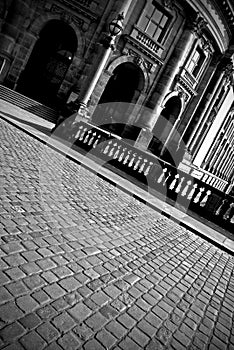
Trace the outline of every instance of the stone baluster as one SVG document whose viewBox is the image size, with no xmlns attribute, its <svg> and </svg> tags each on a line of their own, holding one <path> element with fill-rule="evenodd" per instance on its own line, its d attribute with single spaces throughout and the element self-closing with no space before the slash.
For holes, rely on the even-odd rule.
<svg viewBox="0 0 234 350">
<path fill-rule="evenodd" d="M 95 138 L 97 134 L 95 131 L 91 133 L 93 134 L 92 135 L 89 141 L 88 140 L 88 144 L 89 146 L 93 144 L 91 143 L 93 143 Z"/>
<path fill-rule="evenodd" d="M 233 225 L 234 221 L 234 209 L 233 211 L 234 207 L 234 206 L 232 206 L 232 207 L 229 218 L 230 220 L 229 219 L 230 223 L 232 223 Z M 233 205 L 233 203 L 231 204 Z"/>
<path fill-rule="evenodd" d="M 87 130 L 87 127 L 83 127 L 83 130 L 79 138 L 79 141 L 82 141 L 84 138 L 84 136 Z"/>
<path fill-rule="evenodd" d="M 101 139 L 101 135 L 98 135 L 98 136 L 95 141 L 93 145 L 93 149 L 94 147 L 95 149 L 98 144 L 100 139 Z"/>
<path fill-rule="evenodd" d="M 83 141 L 84 145 L 85 144 L 87 143 L 89 139 L 91 134 L 92 134 L 92 130 L 88 130 L 88 131 Z"/>
<path fill-rule="evenodd" d="M 82 125 L 80 126 L 79 126 L 78 130 L 75 136 L 75 139 L 78 139 L 84 127 Z"/>
<path fill-rule="evenodd" d="M 144 175 L 147 176 L 148 175 L 153 164 L 153 162 L 149 162 L 149 164 L 144 172 Z"/>
<path fill-rule="evenodd" d="M 169 187 L 170 190 L 173 190 L 175 187 L 179 178 L 179 174 L 176 174 L 174 178 Z"/>
<path fill-rule="evenodd" d="M 112 147 L 109 152 L 108 156 L 111 157 L 113 156 L 115 149 L 116 148 L 118 144 L 116 143 L 115 142 L 112 146 Z"/>
<path fill-rule="evenodd" d="M 231 217 L 232 208 L 234 207 L 234 203 L 230 203 L 229 206 L 229 207 L 223 216 L 223 219 L 229 221 L 230 221 Z"/>
<path fill-rule="evenodd" d="M 217 215 L 221 215 L 221 214 L 224 210 L 224 209 L 226 206 L 228 201 L 226 200 L 228 199 L 223 199 L 221 204 L 216 211 L 215 214 L 215 215 L 219 216 Z"/>
<path fill-rule="evenodd" d="M 183 176 L 180 180 L 180 181 L 177 186 L 175 190 L 176 193 L 180 193 L 182 186 L 183 183 L 185 178 Z"/>
<path fill-rule="evenodd" d="M 161 183 L 163 180 L 164 178 L 165 180 L 165 175 L 168 169 L 166 168 L 164 168 L 161 175 L 160 176 L 157 181 L 157 183 Z"/>
<path fill-rule="evenodd" d="M 199 203 L 199 202 L 201 198 L 201 196 L 205 189 L 204 187 L 201 187 L 198 193 L 194 199 L 193 202 L 195 203 Z"/>
<path fill-rule="evenodd" d="M 188 193 L 187 199 L 191 200 L 193 197 L 196 190 L 198 186 L 197 184 L 194 184 L 192 189 L 189 194 Z"/>
<path fill-rule="evenodd" d="M 163 186 L 165 186 L 167 182 L 168 182 L 170 177 L 171 177 L 171 172 L 169 171 L 163 182 Z"/>
<path fill-rule="evenodd" d="M 192 182 L 191 180 L 188 180 L 185 187 L 184 188 L 181 194 L 182 197 L 185 197 L 186 196 L 188 191 L 189 191 L 189 187 L 191 186 Z"/>
<path fill-rule="evenodd" d="M 134 170 L 138 170 L 137 169 L 139 166 L 142 159 L 141 155 L 140 157 L 139 155 L 138 158 L 133 168 Z"/>
<path fill-rule="evenodd" d="M 108 141 L 106 146 L 102 148 L 103 155 L 104 154 L 108 154 L 110 148 L 112 143 L 112 139 L 111 141 Z"/>
<path fill-rule="evenodd" d="M 123 146 L 119 145 L 118 144 L 117 149 L 114 154 L 113 159 L 117 159 L 119 155 L 121 147 Z"/>
<path fill-rule="evenodd" d="M 128 165 L 128 167 L 132 167 L 133 164 L 136 156 L 138 154 L 134 153 L 132 156 L 132 157 Z"/>
<path fill-rule="evenodd" d="M 204 207 L 206 204 L 208 200 L 208 199 L 212 192 L 209 190 L 208 190 L 205 195 L 200 204 L 201 207 Z"/>
<path fill-rule="evenodd" d="M 122 151 L 119 156 L 118 159 L 119 162 L 122 162 L 124 158 L 126 150 L 128 149 L 126 147 L 122 149 Z"/>
<path fill-rule="evenodd" d="M 138 171 L 140 173 L 142 173 L 144 169 L 147 162 L 147 159 L 144 159 L 143 162 L 140 167 Z"/>
<path fill-rule="evenodd" d="M 128 161 L 132 152 L 131 150 L 128 150 L 127 154 L 123 162 L 123 164 L 127 164 Z"/>
</svg>

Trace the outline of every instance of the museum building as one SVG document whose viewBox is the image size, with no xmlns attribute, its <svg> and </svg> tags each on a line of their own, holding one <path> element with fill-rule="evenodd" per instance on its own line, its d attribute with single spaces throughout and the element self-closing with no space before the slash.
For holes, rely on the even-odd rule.
<svg viewBox="0 0 234 350">
<path fill-rule="evenodd" d="M 22 95 L 51 109 L 63 111 L 68 104 L 77 106 L 77 113 L 84 116 L 85 120 L 113 133 L 126 140 L 135 146 L 169 162 L 168 154 L 180 160 L 179 168 L 226 193 L 231 193 L 234 179 L 234 75 L 234 4 L 232 0 L 58 0 L 3 0 L 0 5 L 0 92 L 4 99 L 4 89 L 8 91 L 8 99 L 17 104 L 17 97 Z"/>
</svg>

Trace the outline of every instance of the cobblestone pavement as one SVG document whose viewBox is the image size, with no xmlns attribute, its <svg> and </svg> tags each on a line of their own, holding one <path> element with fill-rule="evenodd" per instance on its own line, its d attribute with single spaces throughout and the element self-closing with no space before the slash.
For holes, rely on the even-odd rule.
<svg viewBox="0 0 234 350">
<path fill-rule="evenodd" d="M 234 319 L 233 314 L 234 292 L 233 257 L 144 205 L 55 151 L 48 149 L 40 142 L 5 122 L 0 121 L 1 146 L 0 151 L 0 199 L 0 348 L 9 350 L 70 349 L 122 349 L 127 350 L 148 349 L 234 349 Z"/>
</svg>

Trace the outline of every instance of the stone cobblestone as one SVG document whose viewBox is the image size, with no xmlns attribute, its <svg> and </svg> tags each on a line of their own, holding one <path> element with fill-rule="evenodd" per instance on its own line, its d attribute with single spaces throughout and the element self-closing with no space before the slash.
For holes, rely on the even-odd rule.
<svg viewBox="0 0 234 350">
<path fill-rule="evenodd" d="M 1 148 L 0 157 L 0 244 L 0 348 L 6 350 L 35 349 L 62 350 L 85 349 L 113 349 L 117 350 L 142 349 L 150 350 L 155 349 L 234 349 L 234 313 L 233 309 L 234 291 L 233 257 L 198 236 L 159 214 L 73 161 L 48 148 L 44 144 L 0 119 Z"/>
</svg>

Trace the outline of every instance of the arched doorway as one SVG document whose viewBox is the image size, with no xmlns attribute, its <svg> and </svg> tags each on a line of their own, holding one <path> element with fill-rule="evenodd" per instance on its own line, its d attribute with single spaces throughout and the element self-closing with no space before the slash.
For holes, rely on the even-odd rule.
<svg viewBox="0 0 234 350">
<path fill-rule="evenodd" d="M 39 38 L 34 47 L 31 55 L 25 69 L 20 76 L 17 87 L 17 91 L 48 105 L 52 105 L 56 104 L 56 96 L 59 89 L 69 67 L 72 61 L 78 45 L 76 35 L 73 29 L 67 24 L 58 20 L 50 20 L 40 32 Z"/>
<path fill-rule="evenodd" d="M 166 103 L 154 127 L 153 132 L 153 137 L 148 147 L 151 152 L 157 155 L 160 155 L 162 149 L 165 144 L 168 140 L 168 137 L 175 123 L 181 112 L 182 106 L 181 99 L 177 96 L 172 96 Z M 167 148 L 173 148 L 174 144 L 173 145 L 173 140 L 170 139 L 169 143 L 167 144 Z"/>
<path fill-rule="evenodd" d="M 136 103 L 144 86 L 144 75 L 140 68 L 132 62 L 125 62 L 115 68 L 111 77 L 109 80 L 94 112 L 92 120 L 99 125 L 102 124 L 107 129 L 117 134 L 121 135 L 126 127 L 130 112 L 130 105 Z"/>
</svg>

